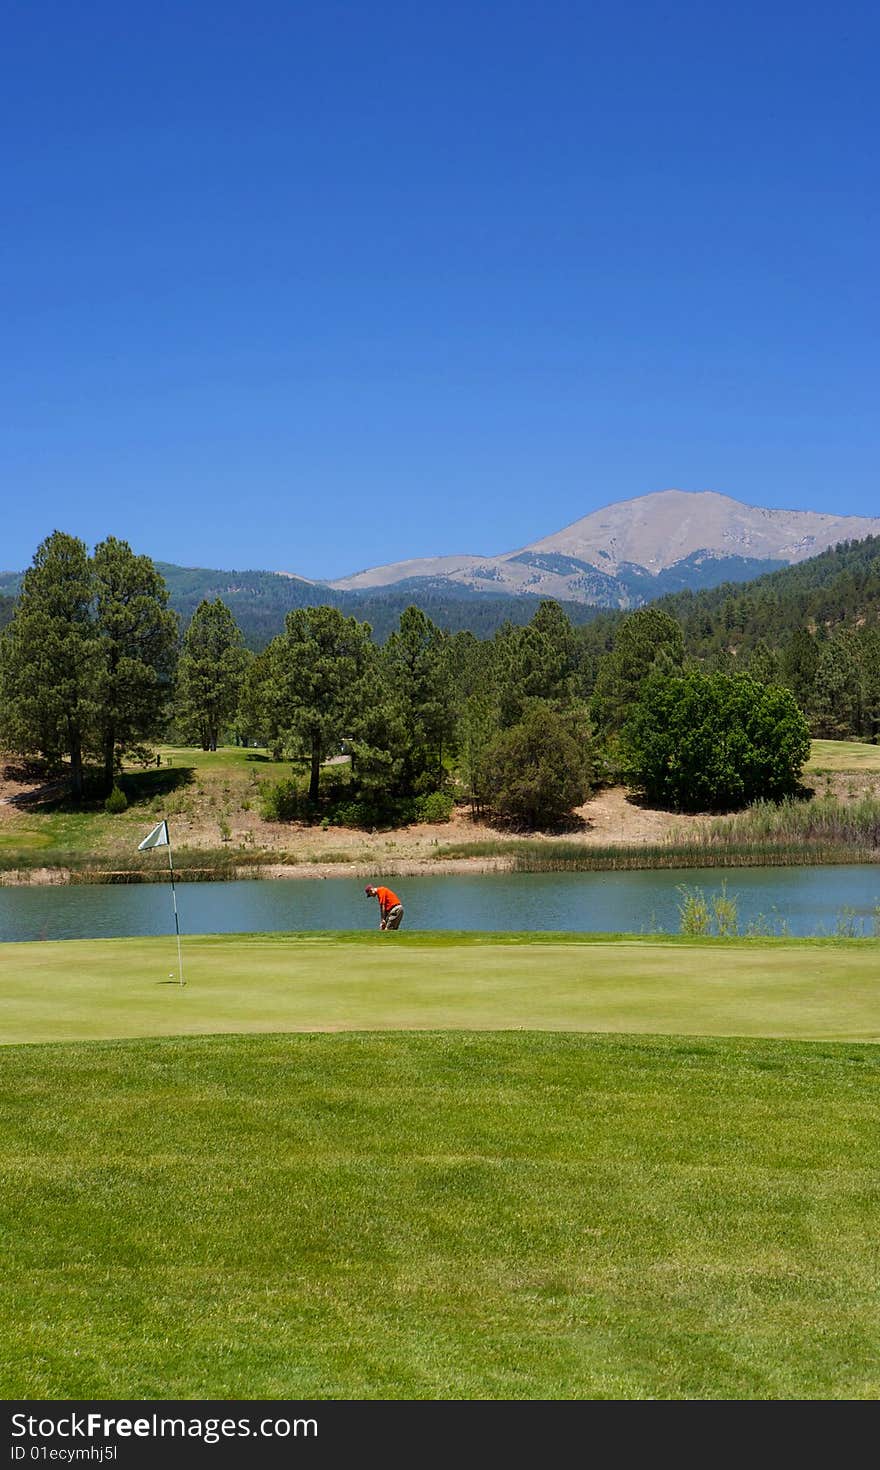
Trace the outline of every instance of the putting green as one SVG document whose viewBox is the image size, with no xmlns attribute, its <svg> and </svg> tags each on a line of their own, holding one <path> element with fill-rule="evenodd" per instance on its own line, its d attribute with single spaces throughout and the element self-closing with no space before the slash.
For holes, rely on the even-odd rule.
<svg viewBox="0 0 880 1470">
<path fill-rule="evenodd" d="M 306 935 L 190 936 L 184 945 L 185 988 L 168 977 L 177 964 L 172 940 L 149 938 L 8 944 L 0 952 L 0 1041 L 8 1043 L 243 1032 L 431 1030 L 527 1030 L 658 1033 L 880 1041 L 880 947 L 875 940 L 682 941 L 600 936 L 406 935 Z"/>
</svg>

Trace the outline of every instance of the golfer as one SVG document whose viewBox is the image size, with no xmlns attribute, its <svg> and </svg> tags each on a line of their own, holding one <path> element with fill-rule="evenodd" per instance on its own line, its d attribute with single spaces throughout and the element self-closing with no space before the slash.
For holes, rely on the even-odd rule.
<svg viewBox="0 0 880 1470">
<path fill-rule="evenodd" d="M 400 899 L 387 887 L 366 886 L 365 893 L 369 898 L 376 897 L 379 903 L 380 921 L 379 926 L 380 930 L 395 930 L 399 928 L 402 920 L 404 911 Z"/>
</svg>

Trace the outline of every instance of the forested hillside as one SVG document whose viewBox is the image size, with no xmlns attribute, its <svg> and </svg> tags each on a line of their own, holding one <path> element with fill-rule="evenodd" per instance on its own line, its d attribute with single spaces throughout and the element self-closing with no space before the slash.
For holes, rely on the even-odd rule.
<svg viewBox="0 0 880 1470">
<path fill-rule="evenodd" d="M 184 629 L 201 601 L 219 598 L 230 608 L 249 648 L 257 652 L 282 631 L 288 611 L 316 605 L 334 606 L 361 621 L 369 622 L 377 641 L 383 642 L 398 625 L 400 615 L 408 606 L 418 605 L 446 632 L 468 631 L 479 637 L 490 637 L 507 622 L 523 627 L 533 616 L 539 603 L 536 597 L 481 593 L 440 580 L 421 579 L 367 592 L 338 591 L 322 584 L 271 572 L 200 569 L 159 562 L 155 564 L 169 590 L 169 605 L 179 614 Z M 0 575 L 0 629 L 8 622 L 21 582 L 21 574 Z M 575 603 L 561 603 L 575 625 L 588 623 L 597 613 L 593 607 Z"/>
<path fill-rule="evenodd" d="M 443 630 L 451 633 L 467 630 L 479 637 L 491 637 L 506 621 L 521 626 L 530 620 L 538 606 L 536 598 L 476 593 L 446 582 L 424 579 L 367 592 L 348 592 L 271 572 L 229 572 L 183 568 L 172 564 L 156 563 L 169 589 L 170 604 L 186 627 L 200 601 L 220 598 L 231 610 L 248 646 L 257 652 L 283 630 L 285 617 L 290 610 L 320 605 L 337 607 L 347 615 L 370 623 L 377 641 L 383 642 L 398 625 L 401 612 L 416 603 Z M 563 604 L 574 623 L 585 623 L 595 616 L 595 609 L 577 604 Z"/>
<path fill-rule="evenodd" d="M 687 653 L 706 660 L 733 651 L 747 653 L 761 641 L 777 648 L 798 629 L 828 633 L 838 626 L 865 626 L 880 620 L 880 537 L 869 537 L 862 541 L 844 543 L 804 562 L 769 573 L 744 584 L 727 582 L 711 589 L 680 591 L 657 600 L 656 605 L 675 619 L 683 629 Z M 583 635 L 586 647 L 603 653 L 609 646 L 623 613 L 602 611 L 594 620 L 588 634 Z"/>
<path fill-rule="evenodd" d="M 685 654 L 709 671 L 745 669 L 763 680 L 782 684 L 790 689 L 809 718 L 814 735 L 836 738 L 854 735 L 874 740 L 880 732 L 880 536 L 843 544 L 808 560 L 741 585 L 727 584 L 712 590 L 676 593 L 651 605 L 671 617 L 681 629 Z M 577 631 L 587 685 L 596 679 L 602 658 L 613 648 L 625 615 L 601 613 L 590 626 Z"/>
<path fill-rule="evenodd" d="M 682 625 L 688 651 L 702 658 L 732 647 L 748 652 L 761 640 L 779 647 L 799 629 L 832 632 L 835 628 L 875 625 L 880 617 L 880 537 L 870 537 L 860 542 L 844 543 L 816 557 L 741 585 L 725 584 L 709 591 L 681 592 L 664 599 L 660 605 Z"/>
</svg>

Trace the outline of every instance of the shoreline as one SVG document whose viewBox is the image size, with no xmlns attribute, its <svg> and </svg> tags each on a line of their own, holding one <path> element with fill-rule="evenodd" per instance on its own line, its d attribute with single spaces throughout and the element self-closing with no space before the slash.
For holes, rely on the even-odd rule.
<svg viewBox="0 0 880 1470">
<path fill-rule="evenodd" d="M 463 873 L 482 874 L 512 872 L 516 868 L 512 856 L 505 855 L 496 857 L 469 857 L 453 859 L 392 859 L 384 863 L 368 864 L 362 861 L 278 863 L 271 860 L 231 866 L 228 870 L 215 866 L 175 868 L 175 883 L 260 880 L 269 879 L 308 879 L 430 876 Z M 142 869 L 86 869 L 54 866 L 12 869 L 0 873 L 0 887 L 59 886 L 165 883 L 169 880 L 167 871 L 148 872 Z"/>
<path fill-rule="evenodd" d="M 542 861 L 532 853 L 530 862 L 522 862 L 514 853 L 446 858 L 392 858 L 370 864 L 362 860 L 322 862 L 318 860 L 294 863 L 274 862 L 269 854 L 266 861 L 224 865 L 184 866 L 174 872 L 176 883 L 290 880 L 363 879 L 469 875 L 474 876 L 509 873 L 534 874 L 631 871 L 720 870 L 783 867 L 787 868 L 880 865 L 880 849 L 812 849 L 806 845 L 794 854 L 790 848 L 755 849 L 751 852 L 707 848 L 703 851 L 669 845 L 659 861 L 657 848 L 646 848 L 643 859 L 637 847 L 602 850 L 592 862 Z M 60 865 L 0 870 L 0 887 L 103 886 L 167 883 L 168 870 L 68 867 Z"/>
<path fill-rule="evenodd" d="M 181 815 L 173 811 L 176 880 L 182 882 L 345 879 L 392 883 L 418 877 L 636 870 L 640 871 L 858 865 L 880 863 L 880 845 L 873 847 L 877 825 L 833 826 L 826 837 L 821 826 L 807 837 L 795 830 L 713 839 L 712 813 L 678 813 L 650 807 L 621 785 L 599 786 L 576 812 L 564 832 L 517 833 L 475 818 L 456 807 L 449 821 L 377 830 L 266 821 L 254 812 L 255 795 L 249 784 L 230 790 L 236 770 L 222 759 L 217 770 L 204 777 L 201 804 Z M 136 848 L 154 814 L 131 811 L 121 818 L 86 811 L 70 830 L 55 825 L 50 811 L 43 815 L 38 791 L 31 791 L 22 805 L 21 781 L 0 779 L 0 887 L 47 887 L 168 882 L 167 866 L 141 860 Z M 877 798 L 880 758 L 874 771 L 863 774 L 846 770 L 826 773 L 824 796 L 846 808 L 856 797 Z M 230 804 L 231 820 L 218 843 L 217 802 Z"/>
</svg>

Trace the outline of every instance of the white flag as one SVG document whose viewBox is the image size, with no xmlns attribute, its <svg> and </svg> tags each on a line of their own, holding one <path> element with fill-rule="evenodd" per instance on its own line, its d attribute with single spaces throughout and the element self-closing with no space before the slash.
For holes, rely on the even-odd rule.
<svg viewBox="0 0 880 1470">
<path fill-rule="evenodd" d="M 167 822 L 164 820 L 153 829 L 145 839 L 138 844 L 138 850 L 144 850 L 165 845 L 170 845 L 167 826 Z"/>
</svg>

